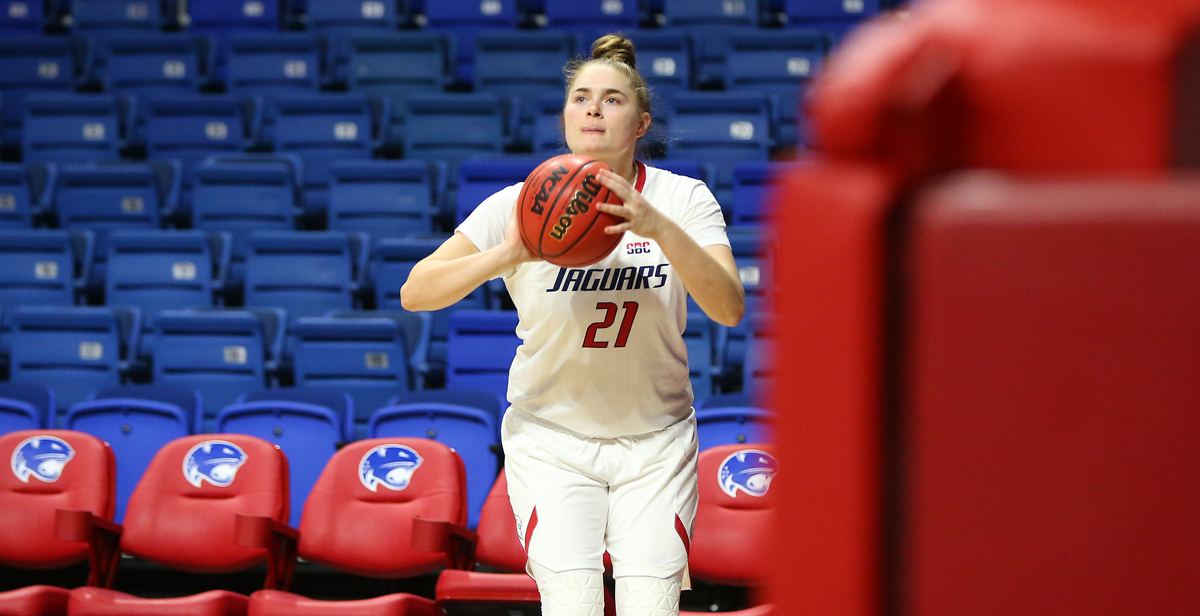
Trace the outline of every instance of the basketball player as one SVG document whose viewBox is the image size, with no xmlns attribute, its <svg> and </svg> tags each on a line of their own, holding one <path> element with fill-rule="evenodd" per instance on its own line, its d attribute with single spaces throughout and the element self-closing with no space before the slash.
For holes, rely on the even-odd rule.
<svg viewBox="0 0 1200 616">
<path fill-rule="evenodd" d="M 648 90 L 636 67 L 632 43 L 610 34 L 593 43 L 591 60 L 569 63 L 562 125 L 571 152 L 599 159 L 611 167 L 597 178 L 623 201 L 623 205 L 598 204 L 601 209 L 625 219 L 605 232 L 624 236 L 612 254 L 588 268 L 561 268 L 536 258 L 521 242 L 514 209 L 522 183 L 505 188 L 486 199 L 439 249 L 415 266 L 401 292 L 405 309 L 432 310 L 449 306 L 489 279 L 502 276 L 521 318 L 516 332 L 522 341 L 510 370 L 508 397 L 511 405 L 501 426 L 509 491 L 530 574 L 538 583 L 545 616 L 600 615 L 603 611 L 603 553 L 611 554 L 619 616 L 664 616 L 677 614 L 680 588 L 688 589 L 687 554 L 697 502 L 697 442 L 684 332 L 687 292 L 712 319 L 729 327 L 738 323 L 744 313 L 744 296 L 717 201 L 702 182 L 649 167 L 633 158 L 638 143 L 651 124 Z"/>
</svg>

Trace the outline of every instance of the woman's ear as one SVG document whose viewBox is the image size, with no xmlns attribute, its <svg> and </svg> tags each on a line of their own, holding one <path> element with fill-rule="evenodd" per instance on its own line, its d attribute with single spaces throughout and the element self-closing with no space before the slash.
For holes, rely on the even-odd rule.
<svg viewBox="0 0 1200 616">
<path fill-rule="evenodd" d="M 644 136 L 648 130 L 651 124 L 651 115 L 647 112 L 643 112 L 641 115 L 636 135 L 637 139 Z"/>
</svg>

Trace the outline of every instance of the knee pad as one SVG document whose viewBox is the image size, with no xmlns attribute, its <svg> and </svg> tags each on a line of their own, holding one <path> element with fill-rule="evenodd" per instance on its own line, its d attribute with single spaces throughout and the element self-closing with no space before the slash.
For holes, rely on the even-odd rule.
<svg viewBox="0 0 1200 616">
<path fill-rule="evenodd" d="M 629 576 L 616 579 L 616 598 L 617 616 L 678 616 L 681 585 L 679 580 L 640 576 Z"/>
<path fill-rule="evenodd" d="M 537 582 L 541 599 L 543 616 L 604 616 L 604 590 L 601 571 L 585 570 L 572 570 L 561 572 L 554 572 L 530 560 L 528 564 L 530 572 Z"/>
</svg>

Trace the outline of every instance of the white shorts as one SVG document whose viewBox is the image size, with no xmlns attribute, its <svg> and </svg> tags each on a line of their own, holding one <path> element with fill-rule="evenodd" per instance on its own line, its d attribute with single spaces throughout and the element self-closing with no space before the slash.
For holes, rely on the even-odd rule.
<svg viewBox="0 0 1200 616">
<path fill-rule="evenodd" d="M 571 570 L 603 570 L 603 553 L 609 551 L 614 577 L 643 576 L 680 580 L 684 590 L 691 588 L 686 566 L 698 500 L 697 465 L 698 447 L 694 414 L 662 430 L 642 435 L 612 438 L 586 437 L 556 428 L 511 407 L 503 419 L 501 431 L 509 495 L 516 516 L 519 539 L 525 547 L 528 560 L 556 573 Z"/>
</svg>

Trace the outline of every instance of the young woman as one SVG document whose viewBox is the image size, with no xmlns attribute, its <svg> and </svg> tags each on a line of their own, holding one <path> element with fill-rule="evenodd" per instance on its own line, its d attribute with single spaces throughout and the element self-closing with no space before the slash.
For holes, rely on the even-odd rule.
<svg viewBox="0 0 1200 616">
<path fill-rule="evenodd" d="M 598 204 L 601 209 L 625 219 L 605 232 L 624 236 L 612 254 L 589 268 L 561 268 L 536 258 L 521 242 L 514 206 L 522 184 L 507 187 L 486 199 L 439 249 L 415 266 L 400 293 L 407 310 L 432 310 L 449 306 L 489 279 L 502 276 L 520 316 L 517 334 L 523 341 L 512 364 L 502 436 L 510 496 L 531 574 L 540 587 L 544 616 L 603 613 L 603 552 L 611 554 L 619 616 L 676 614 L 680 590 L 688 588 L 687 557 L 697 500 L 697 442 L 684 332 L 687 294 L 715 321 L 732 327 L 744 313 L 744 296 L 718 204 L 704 183 L 645 166 L 634 158 L 637 145 L 650 126 L 649 93 L 636 67 L 633 44 L 620 36 L 608 35 L 592 44 L 592 59 L 569 63 L 562 125 L 569 150 L 604 161 L 611 169 L 597 178 L 623 201 L 623 205 Z"/>
</svg>

